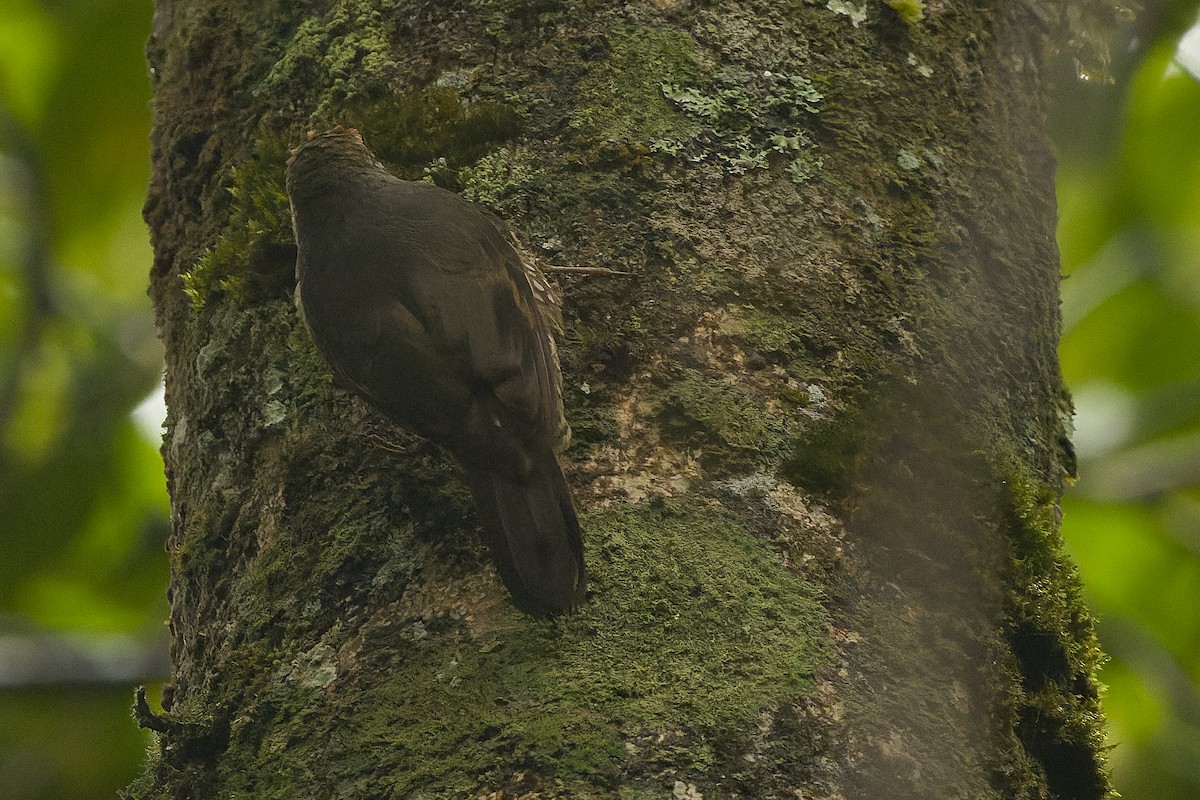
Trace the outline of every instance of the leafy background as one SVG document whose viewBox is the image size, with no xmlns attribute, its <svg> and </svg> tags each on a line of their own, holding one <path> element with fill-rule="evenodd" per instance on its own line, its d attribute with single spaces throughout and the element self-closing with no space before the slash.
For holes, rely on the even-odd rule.
<svg viewBox="0 0 1200 800">
<path fill-rule="evenodd" d="M 158 444 L 160 354 L 145 289 L 151 254 L 139 212 L 148 176 L 149 85 L 142 54 L 151 16 L 150 0 L 5 0 L 0 6 L 0 733 L 0 797 L 67 800 L 111 796 L 136 774 L 149 740 L 128 718 L 132 686 L 163 674 L 167 512 Z M 1198 0 L 1152 3 L 1120 34 L 1108 81 L 1077 79 L 1070 56 L 1061 59 L 1051 123 L 1060 157 L 1060 237 L 1064 273 L 1062 366 L 1076 396 L 1080 479 L 1065 501 L 1064 533 L 1078 562 L 1110 661 L 1104 670 L 1116 787 L 1129 800 L 1200 798 L 1200 83 L 1175 61 L 1177 41 L 1196 20 Z"/>
<path fill-rule="evenodd" d="M 1190 35 L 1184 57 L 1176 61 L 1178 39 L 1198 19 L 1196 1 L 1149 4 L 1125 37 L 1133 46 L 1116 56 L 1113 86 L 1065 85 L 1059 90 L 1053 120 L 1059 159 L 1060 244 L 1064 269 L 1062 366 L 1076 403 L 1076 443 L 1080 477 L 1064 502 L 1064 536 L 1079 565 L 1104 649 L 1112 657 L 1104 672 L 1115 787 L 1128 800 L 1200 799 L 1200 28 Z M 1179 66 L 1190 51 L 1192 74 Z"/>
</svg>

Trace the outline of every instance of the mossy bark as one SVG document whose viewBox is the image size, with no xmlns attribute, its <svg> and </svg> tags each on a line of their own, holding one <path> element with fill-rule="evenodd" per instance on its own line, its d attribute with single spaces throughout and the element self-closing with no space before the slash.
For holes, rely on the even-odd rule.
<svg viewBox="0 0 1200 800">
<path fill-rule="evenodd" d="M 1020 4 L 865 4 L 806 2 L 503 0 L 397 4 L 355 0 L 307 5 L 160 0 L 148 53 L 155 80 L 154 176 L 146 209 L 156 253 L 151 289 L 167 349 L 168 430 L 163 448 L 174 511 L 171 592 L 174 675 L 157 718 L 158 748 L 131 797 L 845 797 L 1098 798 L 1106 795 L 1092 627 L 1058 538 L 1057 499 L 1070 466 L 1067 402 L 1056 362 L 1058 275 L 1051 159 L 1042 135 L 1037 43 Z M 283 160 L 307 129 L 352 124 L 401 176 L 430 179 L 490 208 L 546 263 L 612 268 L 619 275 L 563 275 L 568 335 L 560 351 L 575 442 L 564 461 L 581 506 L 593 597 L 578 614 L 548 622 L 514 612 L 480 549 L 468 496 L 443 453 L 386 423 L 332 384 L 295 312 Z"/>
</svg>

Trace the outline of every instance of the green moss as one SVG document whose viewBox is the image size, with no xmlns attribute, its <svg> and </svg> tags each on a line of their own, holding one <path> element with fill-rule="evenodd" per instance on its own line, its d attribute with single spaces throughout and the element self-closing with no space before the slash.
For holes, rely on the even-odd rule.
<svg viewBox="0 0 1200 800">
<path fill-rule="evenodd" d="M 1018 734 L 1028 753 L 1041 764 L 1052 792 L 1058 797 L 1103 798 L 1111 791 L 1103 759 L 1105 735 L 1096 673 L 1104 660 L 1076 570 L 1065 551 L 1059 532 L 1057 494 L 1051 486 L 1029 477 L 1021 468 L 1006 464 L 1000 468 L 1007 478 L 1011 554 L 1006 566 L 1008 637 L 1021 672 L 1011 701 Z"/>
<path fill-rule="evenodd" d="M 890 7 L 909 25 L 917 25 L 924 19 L 925 3 L 920 0 L 885 0 L 886 4 Z"/>
<path fill-rule="evenodd" d="M 433 86 L 400 94 L 358 99 L 348 104 L 339 121 L 360 129 L 374 153 L 403 177 L 420 180 L 432 164 L 452 170 L 474 163 L 497 145 L 516 136 L 520 130 L 520 120 L 514 109 L 496 102 L 482 101 L 465 104 L 457 91 L 444 87 Z"/>
<path fill-rule="evenodd" d="M 517 112 L 503 103 L 485 100 L 464 104 L 458 92 L 468 81 L 465 75 L 449 72 L 444 82 L 399 93 L 395 88 L 402 71 L 391 55 L 396 34 L 395 12 L 390 5 L 373 0 L 349 0 L 335 4 L 326 14 L 304 18 L 256 92 L 264 96 L 295 96 L 297 87 L 314 87 L 308 100 L 313 127 L 352 125 L 361 129 L 375 153 L 398 170 L 417 170 L 442 157 L 455 166 L 471 163 L 497 143 L 513 137 L 520 128 Z"/>
<path fill-rule="evenodd" d="M 614 441 L 620 434 L 615 412 L 612 406 L 591 398 L 581 401 L 578 392 L 573 392 L 568 398 L 569 418 L 572 431 L 572 451 L 580 458 L 587 458 L 590 446 Z"/>
<path fill-rule="evenodd" d="M 278 251 L 292 239 L 290 208 L 284 185 L 284 172 L 288 152 L 287 143 L 276 137 L 264 137 L 256 140 L 254 157 L 232 169 L 229 189 L 230 207 L 226 223 L 216 242 L 182 277 L 184 291 L 195 308 L 202 308 L 212 293 L 218 291 L 244 297 L 266 284 L 274 282 L 281 270 L 290 274 L 294 259 Z"/>
<path fill-rule="evenodd" d="M 160 768 L 161 757 L 156 734 L 156 740 L 147 750 L 147 754 L 140 773 L 130 784 L 118 793 L 119 800 L 129 800 L 133 798 L 151 798 L 161 796 L 156 776 Z"/>
<path fill-rule="evenodd" d="M 336 781 L 360 797 L 467 797 L 481 785 L 504 785 L 519 764 L 554 780 L 544 797 L 587 797 L 596 785 L 626 785 L 627 742 L 638 742 L 638 764 L 687 765 L 697 774 L 719 770 L 716 779 L 743 767 L 735 739 L 776 708 L 788 708 L 812 690 L 814 673 L 830 661 L 826 616 L 812 588 L 784 569 L 774 551 L 721 513 L 660 504 L 606 510 L 580 520 L 588 535 L 592 598 L 578 613 L 560 620 L 533 620 L 503 605 L 482 613 L 498 614 L 479 635 L 451 617 L 396 618 L 391 622 L 343 631 L 336 621 L 322 628 L 309 625 L 316 611 L 289 609 L 283 596 L 272 612 L 277 625 L 290 616 L 309 620 L 285 639 L 304 649 L 282 655 L 272 643 L 279 637 L 257 627 L 223 652 L 222 674 L 242 689 L 240 698 L 219 709 L 179 708 L 171 746 L 212 747 L 225 754 L 213 774 L 195 766 L 209 796 L 288 797 L 314 762 L 335 765 Z M 312 557 L 263 554 L 252 594 L 265 594 L 262 584 L 288 586 L 284 573 Z M 353 708 L 353 731 L 311 729 L 342 717 L 339 707 Z M 360 652 L 373 660 L 359 663 L 356 636 L 387 637 Z M 346 535 L 321 537 L 333 543 Z"/>
<path fill-rule="evenodd" d="M 715 727 L 748 717 L 769 703 L 768 699 L 806 690 L 813 669 L 825 657 L 823 615 L 812 589 L 784 569 L 773 552 L 730 519 L 710 509 L 675 508 L 621 510 L 588 516 L 583 522 L 594 556 L 595 603 L 570 624 L 588 633 L 571 652 L 589 666 L 591 688 L 584 688 L 579 697 L 608 696 L 631 698 L 630 719 L 646 726 L 687 708 L 690 721 Z"/>
<path fill-rule="evenodd" d="M 202 308 L 213 291 L 221 291 L 243 299 L 290 282 L 294 267 L 294 251 L 289 249 L 292 238 L 290 207 L 285 188 L 285 171 L 290 144 L 281 137 L 263 136 L 256 141 L 254 156 L 232 169 L 229 191 L 231 202 L 227 220 L 215 244 L 182 277 L 185 292 L 195 308 Z M 520 125 L 515 111 L 495 103 L 481 102 L 465 106 L 455 92 L 437 86 L 379 100 L 360 97 L 335 121 L 361 129 L 373 150 L 402 176 L 418 179 L 425 174 L 431 162 L 439 161 L 448 170 L 475 160 L 499 143 L 515 135 Z"/>
<path fill-rule="evenodd" d="M 699 134 L 700 124 L 680 113 L 667 100 L 661 88 L 663 84 L 688 83 L 700 73 L 695 61 L 696 43 L 687 33 L 644 26 L 626 26 L 610 30 L 608 41 L 608 57 L 595 63 L 578 86 L 578 100 L 571 123 L 590 137 L 628 143 L 633 142 L 647 143 L 660 140 L 684 140 Z"/>
<path fill-rule="evenodd" d="M 451 169 L 474 161 L 520 129 L 516 112 L 500 103 L 481 101 L 467 106 L 453 89 L 435 86 L 396 95 L 392 88 L 398 69 L 390 56 L 394 25 L 391 14 L 382 14 L 381 3 L 364 1 L 338 3 L 323 16 L 307 18 L 297 27 L 280 58 L 255 90 L 262 96 L 295 96 L 294 86 L 320 87 L 320 95 L 309 97 L 313 129 L 341 124 L 359 127 L 377 154 L 407 177 L 422 178 L 438 161 Z M 202 307 L 213 292 L 222 291 L 245 299 L 264 284 L 271 290 L 289 282 L 295 256 L 285 248 L 291 243 L 290 210 L 284 187 L 284 173 L 289 147 L 297 142 L 265 135 L 258 140 L 253 156 L 231 169 L 229 214 L 215 243 L 183 276 L 184 290 L 194 307 Z"/>
<path fill-rule="evenodd" d="M 793 356 L 802 343 L 801 333 L 796 327 L 804 322 L 796 318 L 763 311 L 753 307 L 745 306 L 734 310 L 730 323 L 723 328 L 722 332 L 728 335 L 744 349 L 766 355 Z"/>
<path fill-rule="evenodd" d="M 788 174 L 795 183 L 804 183 L 810 180 L 824 169 L 824 158 L 811 150 L 804 150 L 796 155 L 787 166 Z"/>
<path fill-rule="evenodd" d="M 651 148 L 693 161 L 713 159 L 734 175 L 768 167 L 772 154 L 787 159 L 789 175 L 802 183 L 819 168 L 820 159 L 811 153 L 814 143 L 805 129 L 809 122 L 807 115 L 818 113 L 822 95 L 810 80 L 802 75 L 765 70 L 753 72 L 743 67 L 731 65 L 723 67 L 706 80 L 689 84 L 663 82 L 662 93 L 697 124 L 695 132 L 685 136 L 662 136 L 651 141 Z"/>
<path fill-rule="evenodd" d="M 763 408 L 761 402 L 738 384 L 712 379 L 695 370 L 681 368 L 673 377 L 661 400 L 665 429 L 685 438 L 696 432 L 710 441 L 714 438 L 731 450 L 757 454 L 775 454 L 784 446 L 784 433 L 782 425 L 776 417 Z"/>
<path fill-rule="evenodd" d="M 545 162 L 530 149 L 518 146 L 493 150 L 459 172 L 458 178 L 462 185 L 464 197 L 487 206 L 498 213 L 520 214 L 546 186 Z"/>
<path fill-rule="evenodd" d="M 479 14 L 484 32 L 502 49 L 519 52 L 529 47 L 529 39 L 538 37 L 536 33 L 547 29 L 554 30 L 562 20 L 578 13 L 576 9 L 568 7 L 564 0 L 475 0 L 473 13 Z"/>
<path fill-rule="evenodd" d="M 733 522 L 718 515 L 641 507 L 585 516 L 591 555 L 593 599 L 576 616 L 543 623 L 509 612 L 510 625 L 483 640 L 465 639 L 454 633 L 424 638 L 402 653 L 404 682 L 371 681 L 364 696 L 342 699 L 368 711 L 363 724 L 378 731 L 380 745 L 405 767 L 394 775 L 400 795 L 423 790 L 439 793 L 469 790 L 481 777 L 498 780 L 495 764 L 526 763 L 564 779 L 618 772 L 625 755 L 625 738 L 645 730 L 682 730 L 703 739 L 730 725 L 739 727 L 765 710 L 810 691 L 812 675 L 828 656 L 823 611 L 809 588 L 781 567 L 776 556 Z M 714 758 L 705 745 L 694 747 L 694 768 L 703 771 Z"/>
<path fill-rule="evenodd" d="M 281 55 L 255 91 L 261 97 L 300 97 L 300 87 L 311 92 L 308 99 L 317 119 L 331 119 L 340 113 L 346 101 L 364 94 L 370 96 L 383 92 L 400 71 L 391 55 L 395 31 L 394 13 L 384 13 L 381 9 L 391 6 L 374 0 L 344 0 L 333 5 L 325 14 L 305 17 L 296 29 Z"/>
<path fill-rule="evenodd" d="M 781 469 L 781 474 L 792 484 L 834 500 L 845 498 L 850 492 L 862 468 L 860 456 L 868 449 L 868 436 L 878 436 L 863 424 L 860 415 L 846 412 L 830 418 L 813 421 L 803 431 L 791 456 Z"/>
</svg>

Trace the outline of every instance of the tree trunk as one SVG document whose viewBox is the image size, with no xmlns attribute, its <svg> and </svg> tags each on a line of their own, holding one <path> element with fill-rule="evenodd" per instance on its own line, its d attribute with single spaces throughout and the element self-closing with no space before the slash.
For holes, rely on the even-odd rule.
<svg viewBox="0 0 1200 800">
<path fill-rule="evenodd" d="M 146 208 L 156 253 L 151 289 L 167 351 L 168 426 L 163 449 L 174 514 L 170 595 L 174 674 L 159 715 L 140 705 L 139 720 L 159 731 L 159 748 L 131 797 L 1103 798 L 1106 793 L 1092 626 L 1058 536 L 1058 495 L 1071 468 L 1068 401 L 1056 364 L 1058 274 L 1052 161 L 1043 136 L 1036 28 L 1021 4 L 746 2 L 527 0 L 457 2 L 269 4 L 160 0 L 148 53 L 155 81 L 154 175 Z M 505 220 L 544 265 L 589 265 L 620 274 L 561 274 L 567 333 L 560 352 L 574 444 L 562 460 L 580 505 L 592 597 L 577 614 L 542 622 L 514 610 L 487 560 L 460 473 L 437 448 L 391 426 L 334 384 L 292 305 L 294 252 L 282 179 L 287 152 L 310 129 L 353 125 L 397 175 L 450 187 Z"/>
</svg>

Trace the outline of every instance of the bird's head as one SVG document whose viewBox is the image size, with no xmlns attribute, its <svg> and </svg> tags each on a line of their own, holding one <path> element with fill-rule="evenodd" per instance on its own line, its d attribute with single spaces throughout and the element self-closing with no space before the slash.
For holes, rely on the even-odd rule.
<svg viewBox="0 0 1200 800">
<path fill-rule="evenodd" d="M 322 132 L 310 132 L 306 140 L 291 151 L 291 155 L 287 163 L 286 180 L 287 193 L 290 197 L 320 195 L 343 183 L 354 174 L 370 174 L 388 170 L 367 147 L 360 132 L 356 129 L 338 126 Z"/>
</svg>

